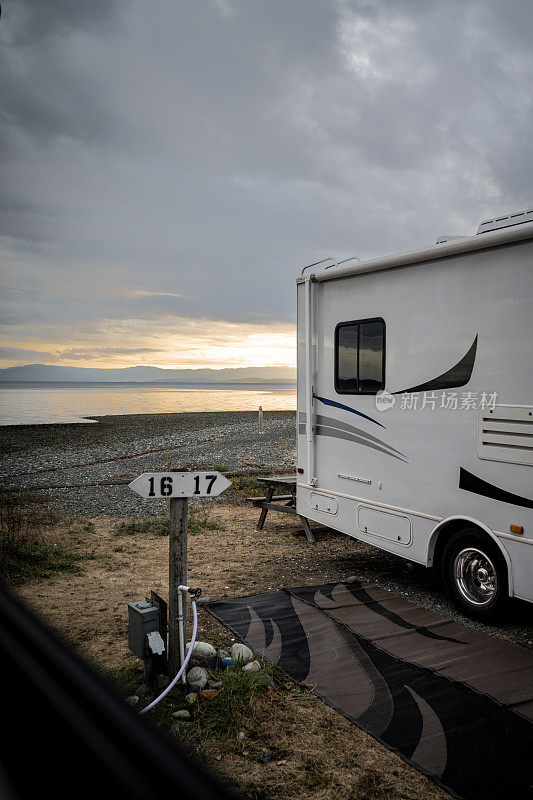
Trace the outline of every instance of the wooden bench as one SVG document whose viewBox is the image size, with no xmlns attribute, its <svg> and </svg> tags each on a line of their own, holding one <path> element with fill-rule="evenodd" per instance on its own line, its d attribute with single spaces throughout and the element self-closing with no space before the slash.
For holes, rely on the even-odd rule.
<svg viewBox="0 0 533 800">
<path fill-rule="evenodd" d="M 296 490 L 297 480 L 296 476 L 269 476 L 256 479 L 266 485 L 266 496 L 246 498 L 253 503 L 255 507 L 262 508 L 257 526 L 258 531 L 262 529 L 268 512 L 270 510 L 299 516 L 308 542 L 315 543 L 316 541 L 307 519 L 297 513 L 296 506 Z M 289 490 L 291 494 L 273 494 L 277 490 L 279 493 L 281 487 Z"/>
</svg>

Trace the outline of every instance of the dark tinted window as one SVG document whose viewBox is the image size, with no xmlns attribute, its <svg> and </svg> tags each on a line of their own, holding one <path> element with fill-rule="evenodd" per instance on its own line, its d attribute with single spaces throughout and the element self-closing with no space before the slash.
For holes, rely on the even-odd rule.
<svg viewBox="0 0 533 800">
<path fill-rule="evenodd" d="M 338 329 L 337 350 L 337 381 L 343 392 L 358 392 L 357 367 L 358 339 L 358 325 L 343 325 Z"/>
<path fill-rule="evenodd" d="M 377 393 L 383 386 L 383 364 L 384 342 L 384 324 L 380 321 L 359 323 L 359 392 Z"/>
<path fill-rule="evenodd" d="M 384 388 L 384 371 L 385 325 L 382 319 L 342 323 L 337 326 L 335 344 L 336 350 L 335 385 L 338 393 L 357 393 L 374 394 Z"/>
</svg>

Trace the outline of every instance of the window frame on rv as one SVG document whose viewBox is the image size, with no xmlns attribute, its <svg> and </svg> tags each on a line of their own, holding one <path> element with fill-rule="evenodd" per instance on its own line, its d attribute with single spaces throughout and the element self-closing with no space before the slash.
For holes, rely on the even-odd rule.
<svg viewBox="0 0 533 800">
<path fill-rule="evenodd" d="M 334 382 L 336 394 L 355 395 L 375 395 L 385 387 L 386 334 L 386 325 L 384 319 L 380 317 L 367 318 L 345 321 L 338 323 L 335 328 L 334 343 L 334 358 L 335 362 L 334 371 Z M 380 322 L 382 326 L 382 349 L 381 372 L 381 382 L 378 388 L 371 390 L 365 390 L 360 388 L 361 383 L 360 370 L 360 354 L 361 326 L 367 323 L 375 323 Z M 339 376 L 339 333 L 342 327 L 357 326 L 356 378 L 357 388 L 346 389 L 341 387 Z"/>
</svg>

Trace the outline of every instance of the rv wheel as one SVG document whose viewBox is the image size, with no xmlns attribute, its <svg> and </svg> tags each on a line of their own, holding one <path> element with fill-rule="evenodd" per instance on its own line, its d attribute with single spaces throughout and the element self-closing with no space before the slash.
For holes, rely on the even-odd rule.
<svg viewBox="0 0 533 800">
<path fill-rule="evenodd" d="M 508 601 L 508 589 L 507 572 L 504 560 L 496 546 L 475 527 L 457 532 L 446 544 L 443 552 L 442 565 L 443 580 L 448 592 L 459 609 L 471 617 L 486 620 L 496 617 L 502 612 Z"/>
</svg>

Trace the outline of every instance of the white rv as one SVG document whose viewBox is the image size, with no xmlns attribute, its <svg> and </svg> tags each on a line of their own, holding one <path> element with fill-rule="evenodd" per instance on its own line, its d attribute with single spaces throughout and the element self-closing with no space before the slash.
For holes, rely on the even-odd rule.
<svg viewBox="0 0 533 800">
<path fill-rule="evenodd" d="M 475 236 L 443 237 L 428 249 L 356 263 L 353 259 L 310 265 L 298 280 L 298 514 L 418 563 L 438 568 L 455 602 L 465 613 L 485 619 L 499 611 L 511 595 L 533 603 L 533 209 L 482 222 Z"/>
</svg>

